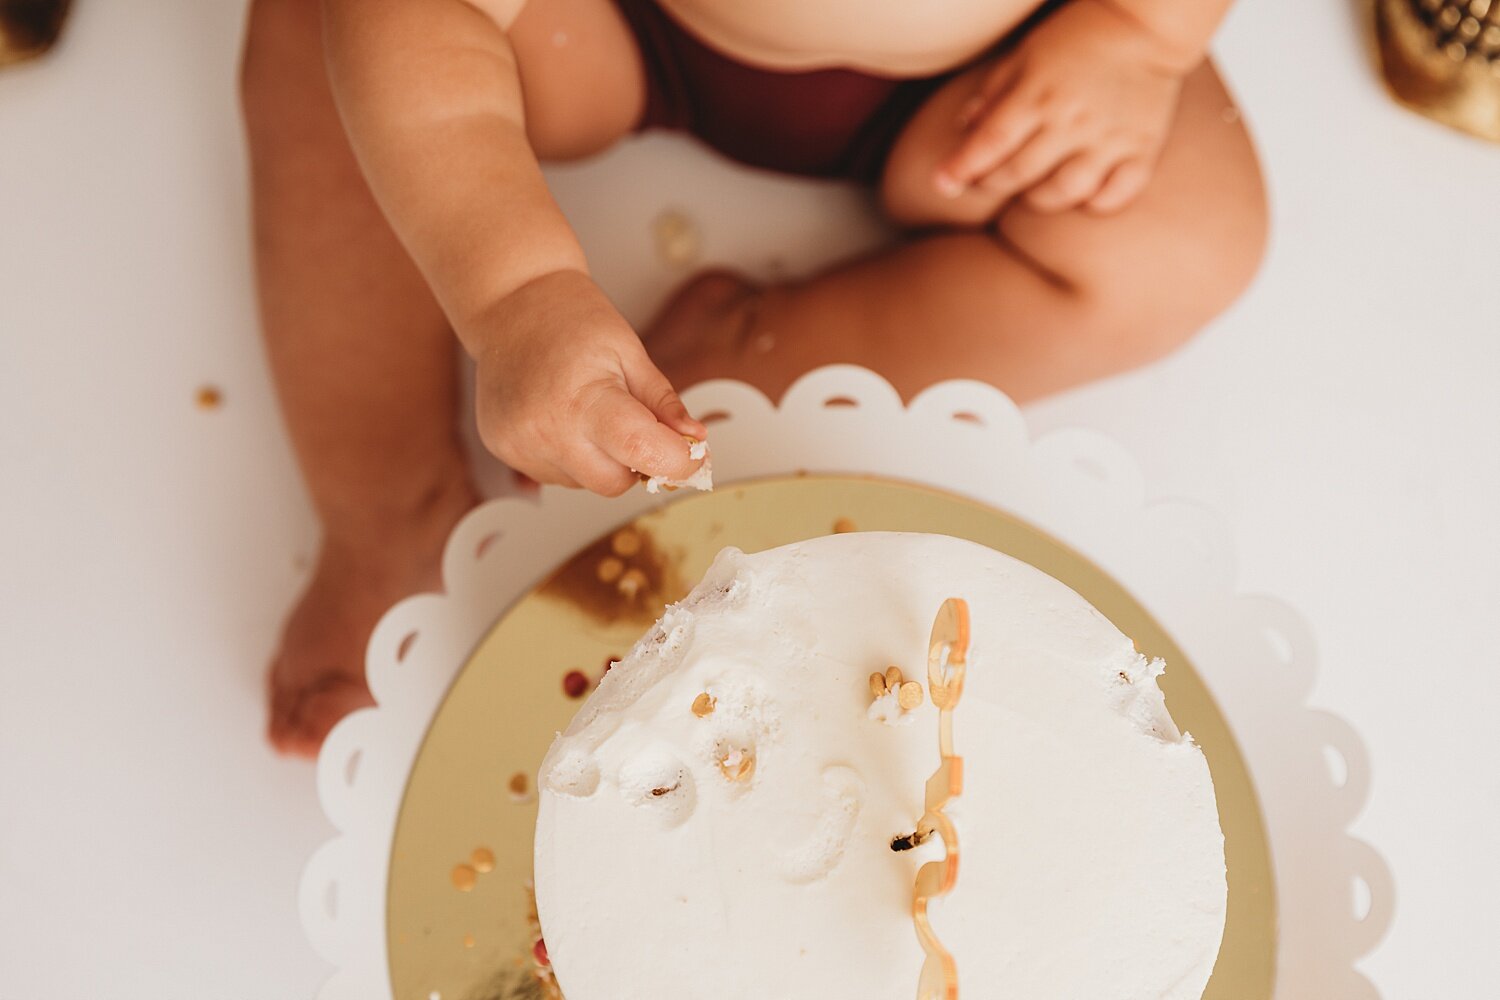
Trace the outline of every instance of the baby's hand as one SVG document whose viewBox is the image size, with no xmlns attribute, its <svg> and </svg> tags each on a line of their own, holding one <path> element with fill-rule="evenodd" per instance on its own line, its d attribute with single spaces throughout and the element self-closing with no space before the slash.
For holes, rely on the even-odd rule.
<svg viewBox="0 0 1500 1000">
<path fill-rule="evenodd" d="M 540 482 L 583 487 L 607 496 L 621 495 L 638 481 L 637 472 L 686 480 L 700 463 L 691 459 L 684 435 L 704 439 L 707 428 L 691 418 L 674 389 L 649 359 L 636 333 L 589 277 L 578 271 L 559 271 L 534 280 L 501 301 L 480 323 L 484 328 L 466 342 L 477 343 L 477 416 L 480 435 L 487 447 L 508 465 Z"/>
<path fill-rule="evenodd" d="M 1122 209 L 1144 189 L 1172 121 L 1182 81 L 1191 62 L 1167 51 L 1156 35 L 1101 0 L 1073 0 L 1040 24 L 990 70 L 979 91 L 960 111 L 959 127 L 967 133 L 953 153 L 940 163 L 934 183 L 948 197 L 959 197 L 973 185 L 1007 199 L 1025 193 L 1027 204 L 1040 211 L 1055 212 L 1082 206 L 1101 213 Z"/>
</svg>

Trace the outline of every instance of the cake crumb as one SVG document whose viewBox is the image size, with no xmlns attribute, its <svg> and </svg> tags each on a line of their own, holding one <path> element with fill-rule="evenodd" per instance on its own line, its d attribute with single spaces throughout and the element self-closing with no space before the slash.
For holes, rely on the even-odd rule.
<svg viewBox="0 0 1500 1000">
<path fill-rule="evenodd" d="M 658 256 L 662 261 L 675 268 L 687 268 L 701 257 L 701 239 L 697 225 L 689 215 L 679 209 L 667 209 L 659 214 L 653 222 L 653 235 Z"/>
<path fill-rule="evenodd" d="M 591 683 L 587 675 L 578 670 L 573 670 L 564 675 L 563 682 L 563 688 L 566 695 L 570 698 L 575 699 L 582 698 L 589 690 Z"/>
<path fill-rule="evenodd" d="M 628 558 L 639 553 L 642 546 L 640 535 L 634 529 L 628 528 L 622 528 L 611 537 L 611 547 L 616 556 Z"/>
<path fill-rule="evenodd" d="M 596 574 L 599 581 L 606 584 L 613 583 L 619 579 L 625 570 L 624 562 L 616 556 L 609 556 L 600 561 L 596 570 Z"/>
</svg>

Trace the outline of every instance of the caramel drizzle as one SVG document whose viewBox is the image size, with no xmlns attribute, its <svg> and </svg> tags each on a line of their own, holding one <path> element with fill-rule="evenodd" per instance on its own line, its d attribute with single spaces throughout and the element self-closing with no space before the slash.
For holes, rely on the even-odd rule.
<svg viewBox="0 0 1500 1000">
<path fill-rule="evenodd" d="M 943 603 L 935 619 L 929 644 L 928 667 L 929 695 L 939 711 L 939 766 L 925 785 L 925 811 L 918 824 L 913 840 L 919 844 L 935 834 L 943 839 L 944 859 L 923 864 L 916 876 L 913 912 L 916 934 L 925 954 L 917 992 L 918 1000 L 958 1000 L 958 974 L 955 960 L 936 935 L 930 923 L 928 911 L 930 901 L 950 893 L 957 881 L 959 861 L 959 840 L 952 822 L 943 809 L 963 792 L 963 759 L 954 753 L 953 714 L 962 694 L 970 634 L 968 606 L 962 598 L 950 598 Z"/>
</svg>

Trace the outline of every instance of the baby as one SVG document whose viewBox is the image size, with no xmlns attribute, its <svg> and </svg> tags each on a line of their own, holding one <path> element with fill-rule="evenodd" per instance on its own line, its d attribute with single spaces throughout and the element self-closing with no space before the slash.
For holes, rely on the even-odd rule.
<svg viewBox="0 0 1500 1000">
<path fill-rule="evenodd" d="M 252 0 L 243 74 L 262 321 L 282 405 L 325 535 L 315 575 L 289 621 L 270 674 L 271 742 L 285 752 L 312 753 L 336 719 L 369 700 L 361 672 L 364 646 L 374 621 L 394 600 L 435 583 L 441 541 L 477 498 L 455 428 L 460 391 L 450 343 L 454 334 L 477 363 L 477 426 L 489 450 L 532 479 L 619 495 L 644 474 L 685 479 L 695 470 L 683 437 L 705 435 L 673 390 L 711 376 L 736 376 L 775 396 L 812 366 L 849 361 L 879 370 L 907 395 L 945 377 L 983 378 L 1023 401 L 1140 365 L 1179 346 L 1245 288 L 1263 252 L 1266 213 L 1253 148 L 1204 51 L 1228 0 L 837 0 Z M 720 271 L 689 281 L 645 330 L 633 330 L 591 279 L 581 248 L 547 189 L 539 163 L 587 157 L 648 126 L 687 130 L 732 159 L 773 170 L 865 182 L 907 239 L 799 282 L 762 287 Z"/>
</svg>

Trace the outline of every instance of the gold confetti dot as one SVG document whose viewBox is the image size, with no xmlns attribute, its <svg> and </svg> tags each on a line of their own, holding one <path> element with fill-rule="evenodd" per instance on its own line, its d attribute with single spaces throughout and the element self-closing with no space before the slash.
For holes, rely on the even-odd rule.
<svg viewBox="0 0 1500 1000">
<path fill-rule="evenodd" d="M 679 210 L 669 209 L 657 216 L 652 228 L 658 255 L 666 263 L 674 267 L 687 267 L 696 261 L 701 253 L 701 241 L 697 227 L 691 218 Z"/>
<path fill-rule="evenodd" d="M 706 692 L 699 694 L 695 699 L 692 705 L 692 711 L 695 716 L 699 718 L 704 718 L 713 713 L 716 706 L 716 699 Z"/>
<path fill-rule="evenodd" d="M 924 699 L 924 693 L 921 685 L 914 681 L 909 681 L 900 685 L 897 695 L 898 703 L 903 710 L 910 711 L 921 705 Z"/>
<path fill-rule="evenodd" d="M 476 943 L 475 936 L 471 933 L 466 933 L 463 939 L 463 948 L 470 949 L 474 948 Z"/>
<path fill-rule="evenodd" d="M 882 697 L 887 694 L 889 689 L 886 680 L 885 675 L 879 672 L 875 672 L 870 675 L 869 682 L 870 689 L 873 697 L 877 699 Z"/>
<path fill-rule="evenodd" d="M 507 784 L 508 791 L 514 800 L 523 801 L 528 797 L 530 789 L 528 775 L 524 772 L 517 772 L 512 775 Z"/>
<path fill-rule="evenodd" d="M 626 569 L 624 563 L 619 557 L 609 556 L 600 561 L 596 570 L 597 578 L 604 583 L 612 583 L 619 579 Z"/>
<path fill-rule="evenodd" d="M 477 881 L 477 874 L 474 868 L 467 864 L 457 864 L 451 872 L 451 879 L 454 886 L 459 892 L 469 892 L 474 888 Z"/>
<path fill-rule="evenodd" d="M 884 674 L 887 688 L 891 690 L 898 689 L 903 682 L 904 678 L 903 674 L 900 668 L 896 666 L 890 666 Z"/>
<path fill-rule="evenodd" d="M 836 534 L 856 532 L 857 528 L 855 522 L 851 519 L 846 517 L 840 517 L 833 523 L 833 530 Z"/>
<path fill-rule="evenodd" d="M 617 590 L 628 598 L 633 598 L 647 587 L 648 581 L 647 577 L 640 569 L 632 568 L 621 577 L 617 584 Z"/>
<path fill-rule="evenodd" d="M 483 874 L 494 870 L 496 860 L 493 851 L 486 847 L 477 847 L 471 854 L 470 863 L 477 872 Z"/>
<path fill-rule="evenodd" d="M 223 402 L 223 393 L 218 387 L 211 385 L 203 385 L 197 391 L 195 397 L 196 404 L 199 409 L 207 411 L 215 410 L 221 407 Z"/>
<path fill-rule="evenodd" d="M 640 536 L 635 530 L 627 528 L 616 532 L 611 541 L 611 548 L 616 555 L 628 558 L 637 554 L 641 550 L 642 542 Z"/>
</svg>

